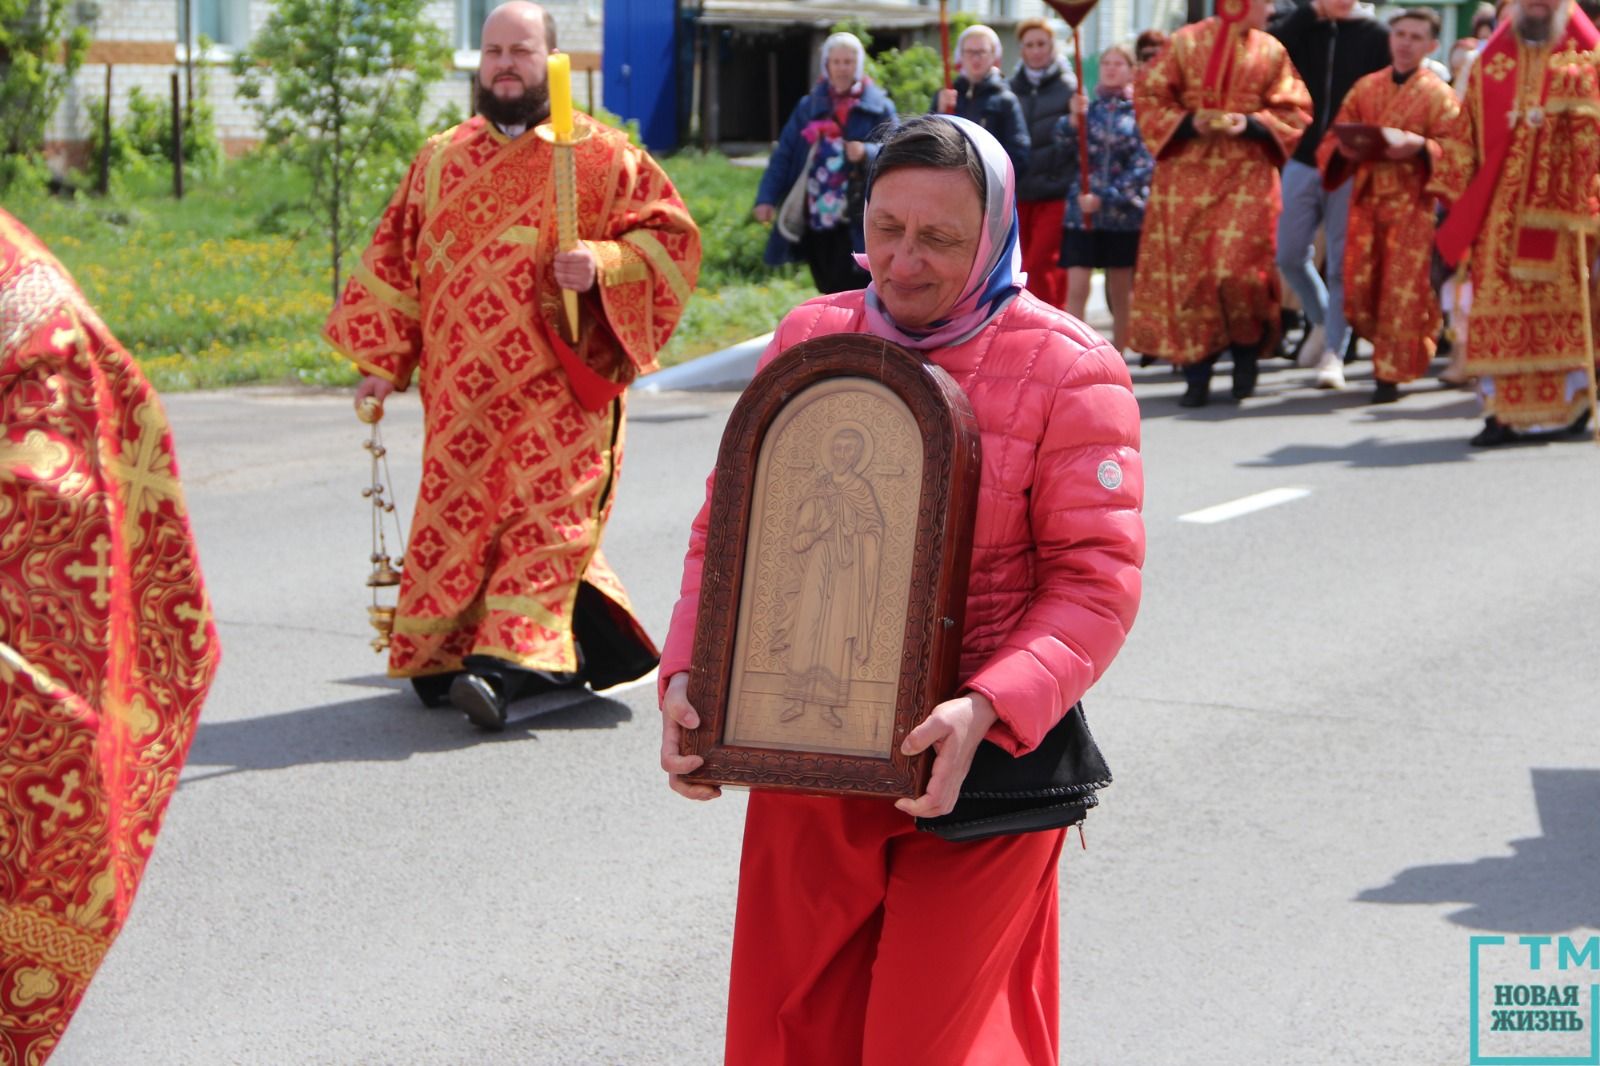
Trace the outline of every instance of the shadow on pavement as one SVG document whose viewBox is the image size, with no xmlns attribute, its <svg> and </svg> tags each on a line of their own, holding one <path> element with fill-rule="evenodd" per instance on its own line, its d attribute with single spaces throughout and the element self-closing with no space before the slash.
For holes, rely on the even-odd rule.
<svg viewBox="0 0 1600 1066">
<path fill-rule="evenodd" d="M 1387 440 L 1370 437 L 1362 440 L 1340 445 L 1287 445 L 1260 459 L 1239 462 L 1241 468 L 1259 468 L 1302 466 L 1323 463 L 1334 463 L 1356 468 L 1387 468 L 1471 461 L 1473 453 L 1464 437 L 1427 440 Z"/>
<path fill-rule="evenodd" d="M 1451 392 L 1458 397 L 1454 402 L 1438 406 L 1424 407 L 1406 402 L 1413 395 L 1424 397 L 1428 391 L 1425 386 L 1417 386 L 1415 393 L 1402 392 L 1402 399 L 1393 405 L 1372 405 L 1367 418 L 1373 422 L 1397 422 L 1439 420 L 1459 421 L 1463 428 L 1463 437 L 1470 437 L 1481 426 L 1483 417 L 1480 403 L 1472 393 L 1459 390 L 1437 390 L 1441 392 Z"/>
<path fill-rule="evenodd" d="M 1543 837 L 1511 841 L 1512 856 L 1483 858 L 1473 862 L 1415 867 L 1400 872 L 1389 885 L 1360 892 L 1357 901 L 1380 903 L 1464 903 L 1468 907 L 1448 916 L 1451 922 L 1474 929 L 1521 933 L 1556 933 L 1579 928 L 1600 928 L 1600 770 L 1535 769 L 1531 772 Z"/>
<path fill-rule="evenodd" d="M 1136 388 L 1142 419 L 1180 418 L 1186 421 L 1217 422 L 1240 419 L 1305 415 L 1327 415 L 1350 408 L 1370 406 L 1368 390 L 1348 389 L 1336 392 L 1313 391 L 1285 383 L 1270 382 L 1264 378 L 1255 395 L 1241 403 L 1230 398 L 1228 376 L 1222 373 L 1213 381 L 1210 404 L 1201 408 L 1182 408 L 1177 401 L 1183 390 L 1174 388 L 1168 395 L 1154 395 Z"/>
<path fill-rule="evenodd" d="M 272 770 L 317 763 L 401 761 L 418 754 L 453 751 L 481 745 L 536 740 L 539 733 L 560 730 L 614 729 L 632 719 L 632 709 L 624 702 L 582 689 L 552 692 L 511 704 L 506 731 L 496 734 L 479 731 L 449 706 L 431 710 L 423 707 L 408 689 L 384 677 L 348 679 L 339 683 L 384 688 L 387 693 L 242 720 L 200 722 L 180 787 L 242 772 Z"/>
</svg>

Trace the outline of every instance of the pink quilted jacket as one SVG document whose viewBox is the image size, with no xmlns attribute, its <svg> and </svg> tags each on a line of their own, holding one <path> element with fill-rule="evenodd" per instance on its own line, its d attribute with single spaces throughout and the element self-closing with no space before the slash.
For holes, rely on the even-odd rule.
<svg viewBox="0 0 1600 1066">
<path fill-rule="evenodd" d="M 1017 756 L 1033 749 L 1102 674 L 1123 643 L 1138 608 L 1144 547 L 1139 412 L 1124 362 L 1111 345 L 1073 318 L 1024 292 L 971 340 L 927 353 L 969 396 L 981 431 L 982 467 L 960 670 L 962 688 L 982 693 L 992 701 L 1000 717 L 987 738 Z M 784 318 L 760 365 L 796 343 L 826 334 L 866 332 L 862 291 L 809 300 Z M 660 667 L 661 685 L 690 666 L 709 504 L 693 523 L 681 587 Z"/>
</svg>

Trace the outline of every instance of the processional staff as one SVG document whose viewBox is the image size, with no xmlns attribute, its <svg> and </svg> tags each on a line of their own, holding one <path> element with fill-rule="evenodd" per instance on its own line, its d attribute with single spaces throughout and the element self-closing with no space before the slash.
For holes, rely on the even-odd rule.
<svg viewBox="0 0 1600 1066">
<path fill-rule="evenodd" d="M 943 72 L 943 87 L 949 89 L 953 87 L 952 67 L 950 45 L 950 30 L 948 14 L 948 0 L 939 0 L 939 26 Z"/>
<path fill-rule="evenodd" d="M 1094 7 L 1097 0 L 1047 0 L 1048 5 L 1071 27 L 1073 38 L 1073 56 L 1075 75 L 1079 92 L 1087 97 L 1087 89 L 1084 79 L 1080 25 Z M 1091 193 L 1087 119 L 1086 114 L 1076 122 L 1081 195 L 1087 195 Z M 1082 225 L 1085 230 L 1093 228 L 1091 215 L 1084 213 Z"/>
</svg>

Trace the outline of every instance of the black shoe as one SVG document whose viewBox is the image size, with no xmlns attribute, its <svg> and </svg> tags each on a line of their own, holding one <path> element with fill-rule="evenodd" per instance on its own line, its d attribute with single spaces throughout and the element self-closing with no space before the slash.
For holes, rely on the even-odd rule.
<svg viewBox="0 0 1600 1066">
<path fill-rule="evenodd" d="M 518 701 L 582 682 L 582 676 L 528 669 L 496 657 L 476 654 L 467 656 L 462 665 L 471 673 L 485 680 L 506 706 Z"/>
<path fill-rule="evenodd" d="M 1585 435 L 1592 413 L 1590 409 L 1586 408 L 1561 432 L 1562 436 L 1577 438 Z"/>
<path fill-rule="evenodd" d="M 1186 391 L 1179 401 L 1179 406 L 1187 408 L 1197 408 L 1206 406 L 1209 402 L 1209 394 L 1215 356 L 1208 359 L 1189 364 L 1182 365 L 1181 371 L 1188 384 Z"/>
<path fill-rule="evenodd" d="M 1256 349 L 1237 346 L 1232 349 L 1233 357 L 1232 379 L 1230 393 L 1235 400 L 1242 400 L 1248 398 L 1254 394 L 1259 372 L 1259 363 Z"/>
<path fill-rule="evenodd" d="M 1375 404 L 1387 404 L 1397 402 L 1400 397 L 1398 385 L 1392 382 L 1378 380 L 1375 384 L 1374 391 L 1370 403 Z"/>
<path fill-rule="evenodd" d="M 457 676 L 450 686 L 450 700 L 455 707 L 463 712 L 473 724 L 486 731 L 497 732 L 504 729 L 506 722 L 506 702 L 502 694 L 485 678 L 472 673 L 464 673 Z"/>
<path fill-rule="evenodd" d="M 1544 443 L 1535 437 L 1522 433 L 1507 426 L 1492 416 L 1486 418 L 1484 428 L 1469 441 L 1472 447 L 1491 447 L 1521 443 Z"/>
<path fill-rule="evenodd" d="M 1157 360 L 1156 356 L 1149 354 L 1141 354 L 1138 366 L 1141 368 L 1146 368 L 1155 364 Z"/>
<path fill-rule="evenodd" d="M 410 681 L 415 693 L 424 706 L 430 709 L 437 709 L 445 705 L 452 682 L 459 675 L 454 672 L 412 677 Z"/>
</svg>

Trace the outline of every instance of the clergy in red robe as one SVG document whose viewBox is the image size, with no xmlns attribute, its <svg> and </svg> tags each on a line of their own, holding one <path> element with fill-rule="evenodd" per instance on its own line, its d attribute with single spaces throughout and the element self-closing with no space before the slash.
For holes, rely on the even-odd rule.
<svg viewBox="0 0 1600 1066">
<path fill-rule="evenodd" d="M 1470 150 L 1458 100 L 1452 88 L 1420 63 L 1437 45 L 1440 18 L 1431 8 L 1407 9 L 1390 20 L 1391 66 L 1363 77 L 1352 87 L 1318 149 L 1318 164 L 1330 189 L 1353 180 L 1343 262 L 1345 315 L 1357 335 L 1372 342 L 1376 385 L 1372 402 L 1385 403 L 1398 399 L 1398 385 L 1423 376 L 1433 356 L 1442 319 L 1438 296 L 1431 285 L 1430 268 L 1437 204 L 1452 200 L 1465 185 Z"/>
<path fill-rule="evenodd" d="M 1488 419 L 1473 444 L 1491 446 L 1515 441 L 1527 434 L 1580 433 L 1591 414 L 1590 384 L 1594 370 L 1592 303 L 1587 276 L 1595 258 L 1600 216 L 1600 38 L 1594 25 L 1572 0 L 1518 0 L 1472 63 L 1465 101 L 1475 165 L 1469 183 L 1436 236 L 1441 256 L 1452 266 L 1468 257 L 1473 291 L 1466 372 L 1478 377 Z"/>
<path fill-rule="evenodd" d="M 403 570 L 389 666 L 391 676 L 411 678 L 425 703 L 449 700 L 484 729 L 502 728 L 508 701 L 543 683 L 584 680 L 597 689 L 641 676 L 655 666 L 657 652 L 600 552 L 601 535 L 613 505 L 623 442 L 624 387 L 650 369 L 690 299 L 700 260 L 699 232 L 663 170 L 623 134 L 579 114 L 575 153 L 578 249 L 560 251 L 554 167 L 558 150 L 536 128 L 549 111 L 545 68 L 555 28 L 541 8 L 515 0 L 494 10 L 484 27 L 478 116 L 428 141 L 398 188 L 324 333 L 328 340 L 366 373 L 357 401 L 419 383 L 426 422 L 422 480 Z M 563 290 L 580 292 L 578 338 L 564 338 Z"/>
<path fill-rule="evenodd" d="M 53 256 L 19 221 L 0 209 L 0 789 L 5 815 L 0 820 L 0 1063 L 39 1064 L 50 1055 L 129 911 L 189 747 L 220 654 L 181 491 L 171 433 L 156 394 Z"/>
<path fill-rule="evenodd" d="M 1207 403 L 1212 367 L 1222 351 L 1230 350 L 1234 361 L 1233 396 L 1239 400 L 1253 393 L 1259 354 L 1275 343 L 1279 327 L 1279 284 L 1274 260 L 1276 226 L 1281 204 L 1278 170 L 1294 150 L 1309 119 L 1310 97 L 1280 42 L 1264 32 L 1270 0 L 1219 0 L 1217 16 L 1182 28 L 1136 82 L 1135 103 L 1141 132 L 1156 161 L 1131 300 L 1130 344 L 1135 349 L 1182 365 L 1189 385 L 1182 402 L 1187 407 Z"/>
</svg>

